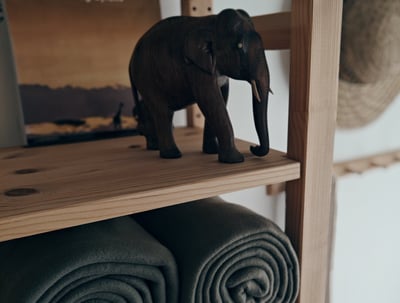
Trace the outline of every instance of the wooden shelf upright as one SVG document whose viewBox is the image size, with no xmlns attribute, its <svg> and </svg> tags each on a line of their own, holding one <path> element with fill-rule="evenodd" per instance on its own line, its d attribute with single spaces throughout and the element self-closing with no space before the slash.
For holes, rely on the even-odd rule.
<svg viewBox="0 0 400 303">
<path fill-rule="evenodd" d="M 328 287 L 331 207 L 331 188 L 333 172 L 333 143 L 336 120 L 341 25 L 342 11 L 342 0 L 293 0 L 290 17 L 284 13 L 254 18 L 256 26 L 262 35 L 266 49 L 283 49 L 289 46 L 291 52 L 290 61 L 288 146 L 287 157 L 301 162 L 301 178 L 286 183 L 286 226 L 285 231 L 291 239 L 298 254 L 301 268 L 301 282 L 298 303 L 316 303 L 325 302 Z M 285 20 L 289 20 L 290 24 L 285 24 Z"/>
<path fill-rule="evenodd" d="M 331 206 L 331 189 L 333 170 L 333 146 L 336 117 L 341 24 L 342 6 L 342 0 L 293 0 L 291 14 L 291 30 L 290 47 L 291 51 L 290 76 L 289 111 L 288 156 L 301 162 L 301 178 L 287 183 L 286 188 L 286 232 L 292 240 L 299 257 L 301 269 L 301 287 L 298 302 L 305 303 L 312 303 L 325 302 L 328 284 L 329 264 Z"/>
</svg>

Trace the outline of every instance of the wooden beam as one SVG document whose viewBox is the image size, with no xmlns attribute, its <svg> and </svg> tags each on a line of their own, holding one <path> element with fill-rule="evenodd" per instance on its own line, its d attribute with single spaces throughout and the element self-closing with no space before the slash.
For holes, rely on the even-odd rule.
<svg viewBox="0 0 400 303">
<path fill-rule="evenodd" d="M 400 150 L 396 150 L 398 151 L 394 151 L 382 153 L 365 157 L 339 162 L 334 164 L 334 172 L 337 177 L 343 176 L 345 175 L 354 173 L 361 174 L 371 169 L 380 167 L 386 168 L 393 164 L 400 162 Z"/>
<path fill-rule="evenodd" d="M 287 183 L 286 208 L 286 231 L 298 253 L 301 269 L 301 283 L 298 303 L 324 303 L 327 289 L 330 226 L 333 143 L 336 119 L 340 35 L 341 23 L 342 1 L 338 0 L 293 0 L 291 14 L 291 61 L 290 74 L 288 156 L 301 162 L 301 180 Z"/>
<path fill-rule="evenodd" d="M 372 169 L 379 168 L 386 168 L 397 163 L 400 163 L 400 150 L 386 152 L 368 156 L 334 163 L 333 168 L 334 173 L 335 177 L 341 177 L 350 174 L 362 174 Z M 280 194 L 284 192 L 286 187 L 286 183 L 279 183 L 275 184 L 267 185 L 267 194 L 271 196 L 275 196 Z"/>
<path fill-rule="evenodd" d="M 266 191 L 267 195 L 272 196 L 276 196 L 285 192 L 286 187 L 286 183 L 284 182 L 280 183 L 279 183 L 268 185 L 266 186 L 267 190 Z"/>
<path fill-rule="evenodd" d="M 291 17 L 290 12 L 283 12 L 281 13 L 271 14 L 259 16 L 252 17 L 253 22 L 255 26 L 257 32 L 261 35 L 265 49 L 277 50 L 280 49 L 290 49 L 290 39 Z"/>
</svg>

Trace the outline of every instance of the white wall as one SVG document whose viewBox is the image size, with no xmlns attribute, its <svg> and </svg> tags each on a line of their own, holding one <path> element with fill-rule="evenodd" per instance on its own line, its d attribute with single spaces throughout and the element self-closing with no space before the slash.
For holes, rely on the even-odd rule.
<svg viewBox="0 0 400 303">
<path fill-rule="evenodd" d="M 337 208 L 336 231 L 333 254 L 333 265 L 331 277 L 331 290 L 332 298 L 331 303 L 370 303 L 374 302 L 395 303 L 399 302 L 398 290 L 400 286 L 400 243 L 399 239 L 400 225 L 400 164 L 396 164 L 390 167 L 373 169 L 361 175 L 354 174 L 341 177 L 337 183 Z M 400 95 L 377 120 L 364 127 L 351 130 L 337 130 L 335 141 L 335 160 L 340 161 L 393 150 L 400 150 L 400 137 L 398 133 L 400 129 Z"/>
<path fill-rule="evenodd" d="M 333 266 L 331 274 L 331 303 L 396 303 L 400 301 L 398 293 L 400 285 L 400 243 L 399 239 L 400 223 L 399 217 L 400 209 L 400 163 L 387 169 L 379 168 L 362 175 L 351 175 L 341 178 L 337 184 L 338 196 L 336 230 L 336 239 L 333 254 Z"/>
</svg>

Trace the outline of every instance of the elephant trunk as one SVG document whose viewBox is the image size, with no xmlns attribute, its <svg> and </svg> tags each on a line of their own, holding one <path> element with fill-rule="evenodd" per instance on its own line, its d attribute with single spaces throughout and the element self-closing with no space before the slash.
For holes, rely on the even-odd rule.
<svg viewBox="0 0 400 303">
<path fill-rule="evenodd" d="M 257 146 L 251 146 L 250 150 L 254 155 L 259 156 L 265 156 L 269 151 L 269 142 L 268 123 L 267 114 L 268 102 L 268 98 L 270 90 L 269 83 L 269 78 L 268 69 L 266 61 L 264 56 L 264 64 L 259 64 L 259 69 L 263 69 L 258 72 L 259 77 L 255 79 L 250 80 L 252 88 L 253 104 L 253 113 L 255 126 L 259 141 L 260 144 Z"/>
</svg>

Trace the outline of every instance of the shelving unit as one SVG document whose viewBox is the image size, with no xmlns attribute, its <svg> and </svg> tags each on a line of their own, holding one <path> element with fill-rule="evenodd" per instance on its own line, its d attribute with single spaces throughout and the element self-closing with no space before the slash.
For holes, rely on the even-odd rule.
<svg viewBox="0 0 400 303">
<path fill-rule="evenodd" d="M 253 18 L 268 49 L 291 48 L 288 151 L 287 155 L 273 150 L 264 158 L 253 157 L 248 151 L 249 143 L 238 140 L 238 147 L 247 156 L 244 163 L 232 165 L 218 163 L 215 155 L 205 155 L 200 152 L 201 132 L 196 128 L 185 128 L 176 130 L 177 142 L 183 153 L 183 158 L 175 160 L 164 160 L 159 158 L 157 152 L 145 151 L 143 137 L 134 137 L 37 148 L 12 148 L 0 150 L 0 241 L 6 240 L 147 210 L 261 185 L 273 184 L 286 181 L 286 232 L 291 239 L 298 254 L 301 267 L 301 289 L 298 303 L 320 303 L 325 301 L 328 273 L 330 202 L 332 170 L 333 137 L 335 129 L 341 13 L 341 0 L 293 0 L 291 13 L 283 13 Z"/>
</svg>

